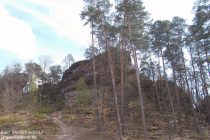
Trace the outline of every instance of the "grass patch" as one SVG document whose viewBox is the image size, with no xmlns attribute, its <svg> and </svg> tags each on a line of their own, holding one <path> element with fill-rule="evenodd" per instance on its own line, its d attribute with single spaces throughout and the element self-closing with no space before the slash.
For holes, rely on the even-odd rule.
<svg viewBox="0 0 210 140">
<path fill-rule="evenodd" d="M 0 125 L 5 124 L 9 124 L 17 122 L 22 121 L 21 117 L 20 117 L 17 115 L 12 114 L 10 115 L 0 116 Z"/>
<path fill-rule="evenodd" d="M 65 120 L 71 121 L 75 120 L 77 117 L 77 115 L 73 114 L 63 114 L 61 120 L 67 121 Z"/>
<path fill-rule="evenodd" d="M 44 137 L 52 134 L 56 134 L 58 130 L 58 127 L 51 119 L 46 113 L 46 112 L 49 113 L 49 111 L 44 111 L 44 113 L 40 112 L 31 112 L 31 113 L 24 111 L 20 111 L 20 112 L 12 114 L 0 116 L 0 129 L 6 131 L 18 130 L 35 131 L 40 131 L 44 133 L 41 135 L 37 135 L 38 139 L 38 140 L 42 140 L 43 138 Z"/>
<path fill-rule="evenodd" d="M 36 112 L 32 114 L 31 115 L 31 119 L 39 120 L 43 120 L 47 119 L 47 115 L 44 113 Z"/>
<path fill-rule="evenodd" d="M 51 106 L 47 107 L 45 106 L 41 106 L 37 108 L 37 112 L 43 114 L 50 114 L 54 112 L 56 110 L 55 107 Z"/>
</svg>

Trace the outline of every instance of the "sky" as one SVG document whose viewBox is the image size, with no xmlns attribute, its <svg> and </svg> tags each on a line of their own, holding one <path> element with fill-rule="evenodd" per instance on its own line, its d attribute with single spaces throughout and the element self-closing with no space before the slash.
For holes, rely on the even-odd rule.
<svg viewBox="0 0 210 140">
<path fill-rule="evenodd" d="M 14 0 L 0 0 L 0 71 L 4 69 L 5 66 L 10 65 L 17 62 L 22 63 L 28 62 L 30 60 L 37 61 L 37 58 L 42 55 L 46 55 L 51 56 L 55 64 L 60 64 L 65 56 L 69 53 L 71 53 L 76 61 L 79 60 L 84 59 L 84 51 L 90 44 L 91 39 L 89 26 L 83 26 L 84 22 L 80 18 L 79 14 L 83 8 L 83 0 Z M 175 16 L 179 16 L 187 20 L 187 23 L 190 23 L 193 17 L 192 12 L 192 8 L 194 4 L 194 0 L 143 0 L 146 10 L 150 13 L 150 17 L 156 20 L 172 19 Z"/>
</svg>

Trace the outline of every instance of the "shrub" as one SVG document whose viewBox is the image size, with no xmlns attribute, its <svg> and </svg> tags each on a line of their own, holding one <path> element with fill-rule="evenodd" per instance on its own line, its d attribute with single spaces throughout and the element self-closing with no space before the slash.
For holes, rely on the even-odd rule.
<svg viewBox="0 0 210 140">
<path fill-rule="evenodd" d="M 79 104 L 86 106 L 91 104 L 91 96 L 86 84 L 84 78 L 80 78 L 77 84 L 77 88 L 78 94 L 76 96 L 76 103 Z"/>
</svg>

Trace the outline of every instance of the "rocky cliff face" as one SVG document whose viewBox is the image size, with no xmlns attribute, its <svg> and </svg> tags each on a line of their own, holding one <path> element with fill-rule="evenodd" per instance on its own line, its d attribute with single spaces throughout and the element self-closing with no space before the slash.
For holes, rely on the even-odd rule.
<svg viewBox="0 0 210 140">
<path fill-rule="evenodd" d="M 70 68 L 65 71 L 62 79 L 61 86 L 62 92 L 65 93 L 70 92 L 76 90 L 76 85 L 78 80 L 82 77 L 84 77 L 85 80 L 90 84 L 92 84 L 91 63 L 89 60 L 82 60 L 84 61 L 80 61 L 73 64 L 72 65 Z M 89 81 L 91 82 L 88 82 Z"/>
<path fill-rule="evenodd" d="M 67 98 L 71 98 L 72 101 L 73 99 L 77 93 L 76 88 L 76 86 L 80 78 L 84 78 L 85 82 L 88 86 L 91 89 L 93 85 L 93 74 L 92 63 L 92 59 L 88 60 L 85 60 L 77 62 L 71 65 L 71 67 L 64 72 L 61 83 L 61 92 L 68 96 Z M 108 86 L 112 83 L 110 83 L 111 80 L 109 68 L 107 56 L 107 52 L 100 54 L 99 55 L 95 57 L 96 71 L 97 80 L 97 84 L 99 84 L 103 86 Z M 120 80 L 120 60 L 119 53 L 117 50 L 113 49 L 112 53 L 114 54 L 113 57 L 115 69 L 116 82 L 119 82 Z M 130 61 L 127 61 L 130 63 L 126 65 L 126 69 L 129 69 L 131 65 Z M 68 99 L 66 100 L 72 103 L 70 104 L 73 104 L 73 102 Z M 129 59 L 129 57 L 126 58 Z"/>
<path fill-rule="evenodd" d="M 27 83 L 29 79 L 29 78 L 28 74 L 24 73 L 10 73 L 6 74 L 2 77 L 0 77 L 0 87 L 1 91 L 0 92 L 9 86 L 5 86 L 8 84 L 10 86 L 12 86 L 12 90 L 13 88 L 15 92 L 21 92 L 23 88 Z"/>
</svg>

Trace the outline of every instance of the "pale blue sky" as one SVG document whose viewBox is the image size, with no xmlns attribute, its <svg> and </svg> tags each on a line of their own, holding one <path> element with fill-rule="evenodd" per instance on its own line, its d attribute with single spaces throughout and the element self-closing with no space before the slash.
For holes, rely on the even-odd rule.
<svg viewBox="0 0 210 140">
<path fill-rule="evenodd" d="M 84 50 L 90 43 L 90 37 L 89 33 L 90 31 L 88 27 L 84 27 L 79 15 L 80 11 L 82 10 L 83 4 L 82 0 L 11 0 L 0 0 L 0 67 L 0 71 L 7 65 L 11 64 L 15 62 L 25 62 L 29 60 L 36 60 L 37 57 L 41 55 L 51 55 L 55 63 L 61 63 L 62 59 L 69 53 L 73 54 L 74 58 L 77 60 L 83 59 Z M 191 10 L 193 6 L 194 0 L 144 0 L 146 9 L 150 13 L 153 19 L 170 19 L 175 16 L 180 16 L 186 19 L 189 24 L 192 18 Z"/>
</svg>

